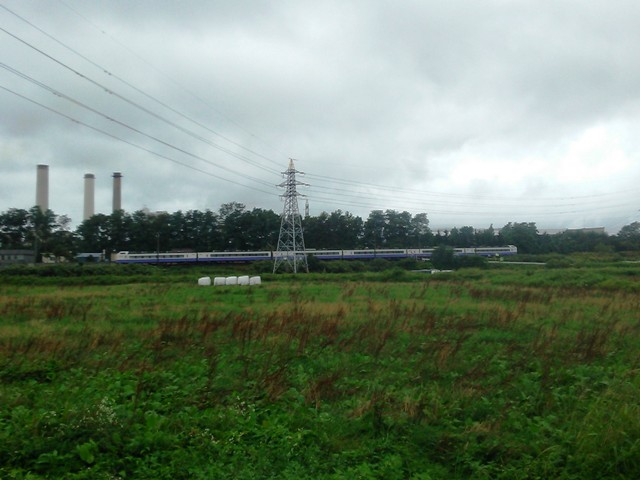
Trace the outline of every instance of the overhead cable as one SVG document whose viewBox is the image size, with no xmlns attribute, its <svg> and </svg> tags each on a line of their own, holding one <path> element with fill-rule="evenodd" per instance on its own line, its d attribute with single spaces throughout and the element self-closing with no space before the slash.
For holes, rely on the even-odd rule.
<svg viewBox="0 0 640 480">
<path fill-rule="evenodd" d="M 264 190 L 232 180 L 198 168 L 162 154 L 154 151 L 143 146 L 122 138 L 86 123 L 34 100 L 0 84 L 0 89 L 12 94 L 29 102 L 76 123 L 99 133 L 153 155 L 170 161 L 177 164 L 198 172 L 226 182 L 250 189 L 272 196 L 277 197 L 278 195 L 273 192 L 268 192 Z"/>
</svg>

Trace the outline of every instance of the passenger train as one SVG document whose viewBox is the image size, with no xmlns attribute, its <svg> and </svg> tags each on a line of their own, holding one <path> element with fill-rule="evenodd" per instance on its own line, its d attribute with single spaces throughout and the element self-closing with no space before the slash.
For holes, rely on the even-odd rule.
<svg viewBox="0 0 640 480">
<path fill-rule="evenodd" d="M 215 263 L 246 262 L 270 260 L 280 257 L 290 256 L 293 252 L 279 251 L 216 252 L 162 253 L 131 253 L 127 251 L 122 251 L 111 255 L 111 261 L 115 263 L 163 263 L 167 264 L 184 263 Z M 349 250 L 322 250 L 308 249 L 296 253 L 300 255 L 304 254 L 313 256 L 320 260 L 361 260 L 378 258 L 389 259 L 415 258 L 424 260 L 430 258 L 436 248 L 426 248 L 424 249 L 371 249 Z M 517 247 L 513 245 L 506 246 L 454 248 L 454 255 L 477 255 L 487 257 L 497 257 L 517 254 Z"/>
</svg>

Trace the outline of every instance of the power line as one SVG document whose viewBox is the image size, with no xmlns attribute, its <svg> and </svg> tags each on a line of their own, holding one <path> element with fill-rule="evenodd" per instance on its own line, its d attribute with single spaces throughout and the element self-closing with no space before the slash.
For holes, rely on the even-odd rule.
<svg viewBox="0 0 640 480">
<path fill-rule="evenodd" d="M 192 131 L 177 124 L 152 111 L 132 100 L 124 96 L 66 64 L 21 38 L 5 29 L 0 26 L 0 30 L 42 55 L 88 82 L 101 89 L 108 94 L 116 97 L 128 104 L 194 138 L 234 157 L 271 173 L 278 173 L 276 170 L 265 167 L 254 161 L 242 155 L 240 155 L 205 138 Z"/>
<path fill-rule="evenodd" d="M 435 206 L 475 208 L 484 207 L 495 209 L 508 207 L 522 209 L 536 209 L 544 208 L 548 211 L 565 210 L 580 206 L 584 211 L 586 206 L 594 204 L 599 208 L 612 208 L 612 202 L 617 201 L 616 206 L 622 206 L 617 198 L 626 193 L 635 193 L 635 190 L 621 191 L 611 194 L 566 197 L 563 202 L 556 201 L 552 204 L 547 204 L 551 199 L 532 199 L 520 200 L 514 197 L 494 198 L 487 196 L 482 197 L 485 201 L 481 202 L 474 196 L 469 196 L 468 202 L 463 195 L 440 198 L 433 194 L 427 199 L 422 196 L 423 191 L 397 188 L 378 191 L 377 186 L 363 187 L 361 182 L 355 182 L 357 188 L 339 188 L 324 180 L 318 180 L 314 185 L 313 190 L 322 190 L 326 195 L 322 197 L 314 196 L 328 201 L 327 195 L 335 195 L 340 197 L 340 201 L 331 199 L 332 203 L 345 203 L 344 199 L 356 199 L 361 206 L 363 202 L 372 201 L 379 206 L 381 202 L 401 202 L 404 209 L 409 205 L 414 205 L 432 212 Z M 354 202 L 349 200 L 349 206 L 353 206 Z M 313 178 L 316 175 L 308 175 Z M 337 182 L 340 184 L 348 182 Z M 365 205 L 370 206 L 371 202 Z M 384 193 L 388 191 L 392 193 Z"/>
<path fill-rule="evenodd" d="M 108 37 L 115 43 L 143 62 L 153 70 L 191 96 L 199 102 L 215 112 L 222 117 L 233 124 L 240 129 L 262 143 L 286 158 L 287 155 L 263 139 L 247 129 L 233 119 L 187 88 L 174 78 L 160 69 L 133 50 L 125 44 L 121 42 L 115 37 L 94 23 L 85 16 L 70 6 L 62 0 L 57 0 L 61 3 L 68 9 L 86 22 L 102 34 Z M 256 154 L 276 165 L 280 165 L 280 163 L 260 154 Z M 237 145 L 242 146 L 230 140 L 227 140 Z"/>
<path fill-rule="evenodd" d="M 198 168 L 154 151 L 145 147 L 129 141 L 79 120 L 57 110 L 43 104 L 2 85 L 0 85 L 0 89 L 12 94 L 29 102 L 78 124 L 116 140 L 156 156 L 167 160 L 190 169 L 223 181 L 247 188 L 272 196 L 278 196 L 274 193 L 265 191 L 255 187 L 240 183 Z"/>
<path fill-rule="evenodd" d="M 553 209 L 576 207 L 597 202 L 600 206 L 603 200 L 592 199 L 588 201 L 567 203 L 558 203 L 551 205 L 547 205 L 535 203 L 531 204 L 521 202 L 513 203 L 506 203 L 503 201 L 499 203 L 482 203 L 469 201 L 465 202 L 446 200 L 426 200 L 410 194 L 406 196 L 399 196 L 396 194 L 388 197 L 393 200 L 401 200 L 405 203 L 414 204 L 421 204 L 455 206 L 465 207 L 471 205 L 474 207 L 487 207 L 491 208 L 496 207 L 535 208 L 543 207 Z M 314 185 L 313 189 L 322 190 L 330 194 L 334 192 L 341 197 L 379 200 L 387 197 L 383 197 L 377 192 L 359 192 L 353 189 L 330 187 L 319 185 Z M 513 198 L 510 200 L 518 200 Z"/>
<path fill-rule="evenodd" d="M 276 165 L 280 163 L 250 149 L 220 133 L 210 128 L 204 124 L 181 112 L 155 97 L 151 95 L 94 61 L 58 39 L 22 16 L 18 14 L 4 5 L 0 5 L 0 8 L 2 8 L 55 42 L 97 68 L 101 70 L 105 74 L 119 81 L 125 85 L 172 112 L 215 135 L 236 146 L 243 149 Z"/>
<path fill-rule="evenodd" d="M 389 202 L 385 200 L 385 206 L 381 207 L 380 203 L 373 203 L 376 199 L 372 197 L 364 197 L 352 195 L 356 200 L 347 202 L 335 198 L 316 195 L 308 195 L 309 199 L 322 201 L 331 204 L 340 206 L 347 205 L 350 207 L 357 207 L 368 208 L 376 210 L 382 210 L 395 209 L 389 207 Z M 604 205 L 597 207 L 559 211 L 546 211 L 531 210 L 534 208 L 541 208 L 541 206 L 533 207 L 512 206 L 518 209 L 517 214 L 525 213 L 532 215 L 559 215 L 587 213 L 597 211 L 602 211 L 635 206 L 635 204 L 629 203 L 624 204 Z M 471 215 L 485 215 L 488 213 L 496 213 L 485 210 L 473 210 L 465 209 L 464 211 L 452 209 L 443 210 L 441 209 L 434 209 L 429 205 L 414 203 L 421 209 L 430 214 Z M 510 211 L 506 211 L 497 204 L 494 209 L 499 209 L 500 214 L 510 214 Z M 399 208 L 403 209 L 407 209 L 407 202 L 402 201 Z"/>
<path fill-rule="evenodd" d="M 350 185 L 372 188 L 394 192 L 402 192 L 413 193 L 428 196 L 433 196 L 453 198 L 468 198 L 474 200 L 478 198 L 490 199 L 494 199 L 498 201 L 513 199 L 513 197 L 507 196 L 460 194 L 455 193 L 435 192 L 424 190 L 409 189 L 402 187 L 396 187 L 350 180 L 346 180 L 338 178 L 314 174 L 307 174 L 308 177 L 316 179 L 320 181 L 328 181 L 349 186 Z M 545 197 L 538 200 L 542 201 L 576 200 L 586 198 L 601 197 L 626 193 L 637 192 L 636 188 L 623 191 L 619 191 L 612 194 L 594 194 L 578 196 L 560 197 Z"/>
<path fill-rule="evenodd" d="M 183 149 L 134 127 L 101 112 L 39 81 L 1 62 L 0 67 L 31 83 L 40 87 L 59 97 L 64 99 L 81 107 L 114 123 L 132 131 L 140 135 L 155 141 L 167 147 L 221 169 L 234 174 L 242 176 L 262 184 L 266 186 L 271 184 L 263 180 L 244 174 L 235 171 L 227 167 L 221 166 L 207 159 Z"/>
</svg>

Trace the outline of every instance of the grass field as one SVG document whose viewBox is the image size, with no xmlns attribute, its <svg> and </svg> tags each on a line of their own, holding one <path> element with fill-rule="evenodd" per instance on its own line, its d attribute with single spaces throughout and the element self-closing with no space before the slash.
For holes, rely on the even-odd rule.
<svg viewBox="0 0 640 480">
<path fill-rule="evenodd" d="M 0 283 L 0 479 L 235 478 L 533 479 L 640 478 L 640 267 L 633 263 L 580 268 L 501 267 L 429 276 L 395 270 L 378 274 L 267 276 L 260 287 L 197 287 L 194 280 L 203 272 L 121 275 L 110 277 L 36 278 Z"/>
</svg>

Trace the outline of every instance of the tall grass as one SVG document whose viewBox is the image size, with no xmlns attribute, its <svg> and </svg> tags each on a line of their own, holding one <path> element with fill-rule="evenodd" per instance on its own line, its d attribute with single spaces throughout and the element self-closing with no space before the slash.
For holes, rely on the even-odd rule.
<svg viewBox="0 0 640 480">
<path fill-rule="evenodd" d="M 294 283 L 283 276 L 274 277 L 259 288 L 200 288 L 180 281 L 126 285 L 67 287 L 12 287 L 0 293 L 0 477 L 17 478 L 637 478 L 640 468 L 640 437 L 638 351 L 640 345 L 639 298 L 625 274 L 608 279 L 627 283 L 618 290 L 599 282 L 598 286 L 576 287 L 569 277 L 558 287 L 530 282 L 527 274 L 490 270 L 435 277 L 401 275 L 405 281 L 327 276 L 304 277 Z"/>
</svg>

